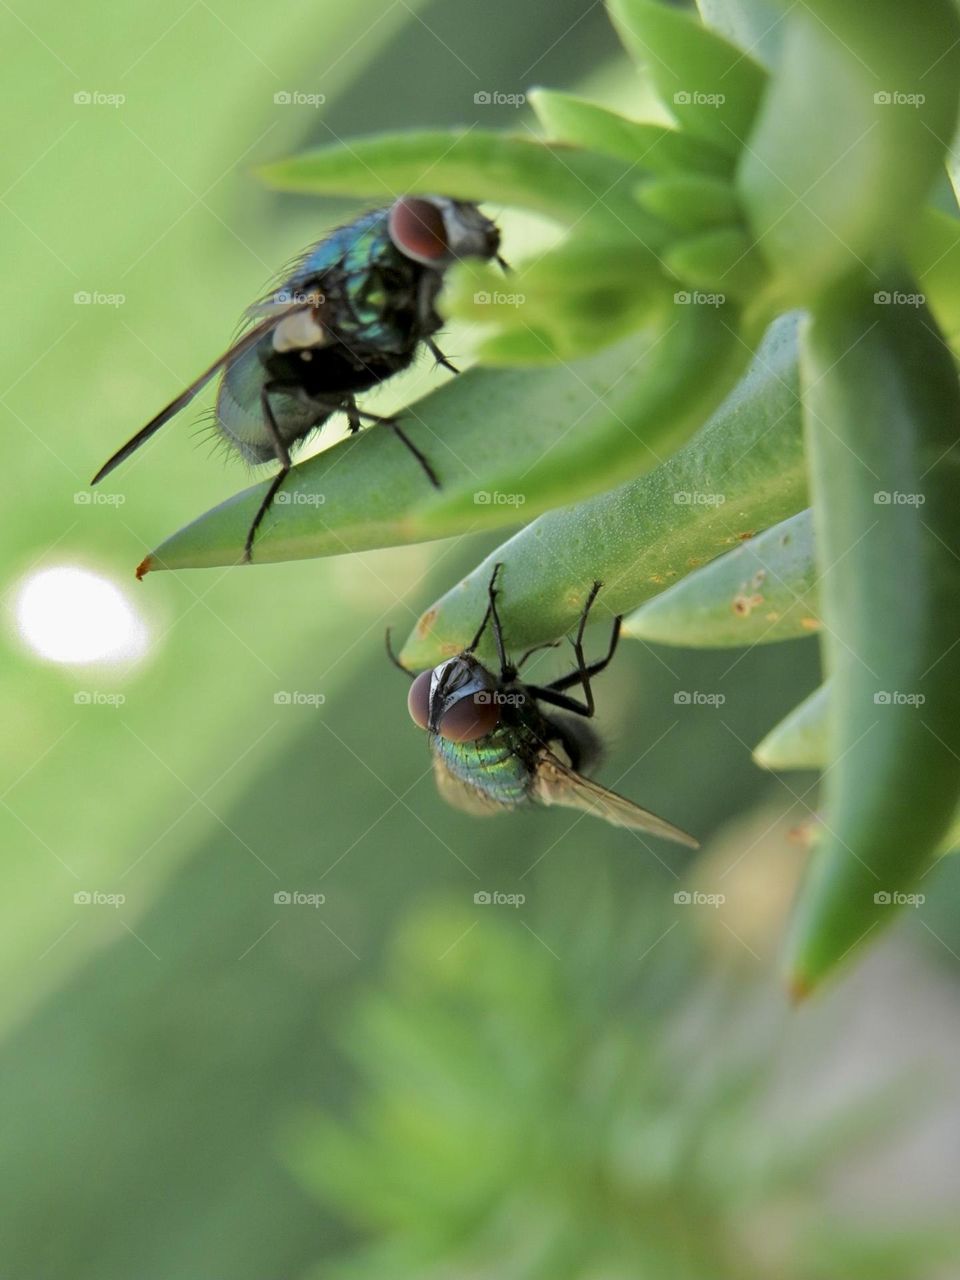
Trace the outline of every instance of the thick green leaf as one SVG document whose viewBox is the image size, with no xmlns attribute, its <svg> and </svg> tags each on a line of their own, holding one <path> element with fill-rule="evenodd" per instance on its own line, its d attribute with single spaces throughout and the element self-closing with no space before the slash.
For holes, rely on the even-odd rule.
<svg viewBox="0 0 960 1280">
<path fill-rule="evenodd" d="M 739 171 L 740 188 L 760 249 L 779 277 L 778 293 L 793 305 L 807 302 L 838 276 L 876 261 L 878 253 L 905 242 L 942 166 L 956 123 L 960 77 L 960 21 L 951 0 L 913 0 L 908 37 L 902 25 L 903 10 L 899 0 L 877 0 L 869 6 L 858 0 L 798 0 L 787 15 L 784 50 Z"/>
<path fill-rule="evenodd" d="M 788 10 L 776 0 L 696 0 L 703 23 L 769 68 L 775 66 L 779 58 L 783 34 L 783 20 Z"/>
<path fill-rule="evenodd" d="M 749 350 L 737 333 L 738 317 L 729 305 L 698 305 L 698 297 L 679 290 L 670 302 L 660 330 L 633 345 L 635 359 L 620 378 L 611 383 L 581 381 L 583 375 L 571 365 L 563 367 L 580 384 L 576 393 L 558 407 L 534 407 L 541 427 L 536 452 L 522 453 L 518 444 L 530 430 L 530 412 L 507 402 L 500 417 L 500 448 L 495 448 L 498 420 L 491 415 L 486 440 L 473 451 L 470 479 L 446 484 L 417 515 L 430 535 L 438 536 L 451 530 L 506 522 L 493 507 L 507 495 L 522 503 L 524 518 L 605 490 L 647 471 L 670 456 L 706 420 L 736 382 L 748 361 Z M 477 488 L 502 496 L 478 509 Z M 552 418 L 552 432 L 545 431 L 547 416 Z"/>
<path fill-rule="evenodd" d="M 907 247 L 911 266 L 916 275 L 940 327 L 955 353 L 960 354 L 960 220 L 929 208 L 924 210 L 918 226 Z"/>
<path fill-rule="evenodd" d="M 522 514 L 522 499 L 510 501 L 485 489 L 474 460 L 489 457 L 498 423 L 505 433 L 502 449 L 505 463 L 511 458 L 533 462 L 554 440 L 558 423 L 567 412 L 581 418 L 597 407 L 599 393 L 613 385 L 624 386 L 636 361 L 637 343 L 629 343 L 575 366 L 523 371 L 468 370 L 407 408 L 405 430 L 428 454 L 444 485 L 475 488 L 477 517 L 515 524 Z M 294 467 L 263 525 L 254 549 L 255 563 L 334 555 L 425 540 L 430 535 L 419 514 L 433 493 L 419 466 L 386 427 L 373 426 Z M 247 529 L 270 482 L 265 480 L 228 500 L 164 541 L 149 559 L 149 569 L 205 567 L 238 563 Z M 469 531 L 471 522 L 451 523 L 446 533 Z M 639 384 L 643 373 L 635 368 L 633 377 Z"/>
<path fill-rule="evenodd" d="M 641 328 L 657 307 L 662 311 L 677 287 L 665 278 L 657 259 L 635 237 L 619 241 L 572 238 L 528 263 L 520 263 L 505 281 L 499 267 L 486 264 L 463 264 L 444 291 L 444 310 L 475 325 L 495 326 L 493 338 L 479 345 L 478 356 L 486 364 L 525 365 L 570 360 L 597 351 Z"/>
<path fill-rule="evenodd" d="M 800 900 L 787 958 L 792 985 L 801 994 L 811 989 L 876 926 L 892 917 L 891 901 L 875 895 L 906 892 L 931 861 L 956 809 L 960 785 L 960 504 L 957 499 L 960 482 L 960 394 L 955 363 L 925 307 L 875 303 L 873 281 L 858 276 L 827 294 L 807 333 L 804 350 L 805 415 L 811 461 L 826 670 L 831 679 L 830 768 L 825 776 L 825 832 Z M 907 272 L 890 271 L 882 286 L 891 294 L 914 295 L 917 287 Z"/>
<path fill-rule="evenodd" d="M 760 767 L 773 771 L 800 770 L 823 770 L 827 767 L 829 755 L 829 718 L 831 701 L 829 684 L 824 684 L 814 691 L 767 734 L 754 750 L 753 759 Z M 960 809 L 959 807 L 937 850 L 940 855 L 960 850 Z"/>
<path fill-rule="evenodd" d="M 766 74 L 751 58 L 684 12 L 644 0 L 610 0 L 607 8 L 625 46 L 647 68 L 661 98 L 683 129 L 733 155 L 738 155 L 748 136 L 766 83 Z"/>
<path fill-rule="evenodd" d="M 728 226 L 738 221 L 742 214 L 737 193 L 732 184 L 721 178 L 686 172 L 647 180 L 637 187 L 637 201 L 650 213 L 682 232 L 693 232 L 711 228 Z"/>
<path fill-rule="evenodd" d="M 732 174 L 733 164 L 729 154 L 690 134 L 677 129 L 632 120 L 606 108 L 570 94 L 540 88 L 530 92 L 528 97 L 550 140 L 584 147 L 626 161 L 641 170 L 660 175 L 693 174 L 728 177 Z"/>
<path fill-rule="evenodd" d="M 746 301 L 760 289 L 765 274 L 762 261 L 756 253 L 748 235 L 739 227 L 725 227 L 675 241 L 664 250 L 663 257 L 666 266 L 683 282 L 724 299 L 729 296 Z"/>
<path fill-rule="evenodd" d="M 402 193 L 443 193 L 455 198 L 481 202 L 491 200 L 540 212 L 566 224 L 603 225 L 621 237 L 626 226 L 652 248 L 663 241 L 664 228 L 637 208 L 625 178 L 637 176 L 635 164 L 578 148 L 548 145 L 530 136 L 516 136 L 477 128 L 459 131 L 383 134 L 321 148 L 260 168 L 260 176 L 271 186 L 300 193 L 367 197 L 387 202 Z"/>
<path fill-rule="evenodd" d="M 797 769 L 824 769 L 828 760 L 829 744 L 828 715 L 830 702 L 829 687 L 825 684 L 814 691 L 769 732 L 754 750 L 753 759 L 760 767 L 774 771 Z"/>
<path fill-rule="evenodd" d="M 735 647 L 795 638 L 819 630 L 818 598 L 811 512 L 807 510 L 787 519 L 690 574 L 640 607 L 624 620 L 624 634 L 647 641 L 692 647 Z"/>
<path fill-rule="evenodd" d="M 960 204 L 960 134 L 955 134 L 946 161 L 946 166 L 948 177 L 958 204 Z"/>
<path fill-rule="evenodd" d="M 387 427 L 375 426 L 294 467 L 258 535 L 253 558 L 258 563 L 322 556 L 424 540 L 517 522 L 518 518 L 610 487 L 657 464 L 703 421 L 728 388 L 747 353 L 716 309 L 680 305 L 667 332 L 630 340 L 587 360 L 541 370 L 471 370 L 404 410 L 405 430 L 430 458 L 443 484 L 439 493 L 430 486 L 417 463 Z M 239 564 L 246 531 L 268 486 L 266 481 L 228 500 L 164 542 L 143 564 L 143 571 Z"/>
<path fill-rule="evenodd" d="M 485 608 L 487 586 L 494 562 L 503 561 L 501 608 L 509 644 L 517 649 L 561 637 L 573 629 L 593 580 L 605 582 L 600 600 L 611 613 L 626 613 L 699 564 L 804 507 L 806 498 L 796 360 L 796 317 L 779 319 L 767 335 L 749 372 L 700 433 L 664 465 L 639 480 L 578 506 L 551 512 L 521 531 L 423 614 L 403 649 L 402 659 L 412 670 L 431 666 L 467 645 Z"/>
</svg>

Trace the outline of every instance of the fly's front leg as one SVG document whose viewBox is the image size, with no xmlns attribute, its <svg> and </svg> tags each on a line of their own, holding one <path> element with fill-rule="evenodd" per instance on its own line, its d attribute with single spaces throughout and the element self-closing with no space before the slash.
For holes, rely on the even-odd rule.
<svg viewBox="0 0 960 1280">
<path fill-rule="evenodd" d="M 574 710 L 587 717 L 592 717 L 595 709 L 591 683 L 591 678 L 605 669 L 613 658 L 619 642 L 622 620 L 620 616 L 615 618 L 606 655 L 592 664 L 586 665 L 583 650 L 583 638 L 588 616 L 602 584 L 598 580 L 592 586 L 580 618 L 576 638 L 572 642 L 577 662 L 576 670 L 539 690 L 538 696 L 553 694 L 563 695 L 563 691 L 577 684 L 583 689 L 584 697 L 583 704 L 567 697 L 560 703 L 548 696 L 543 699 L 567 710 Z"/>
<path fill-rule="evenodd" d="M 267 383 L 262 387 L 260 398 L 265 427 L 270 438 L 280 469 L 270 484 L 266 493 L 248 530 L 245 542 L 243 559 L 244 563 L 250 563 L 252 559 L 252 548 L 257 531 L 290 469 L 292 465 L 288 449 L 281 437 L 270 402 L 270 393 L 278 389 L 276 385 Z"/>
<path fill-rule="evenodd" d="M 416 673 L 409 670 L 403 665 L 395 653 L 393 648 L 391 627 L 387 627 L 385 634 L 385 644 L 387 655 L 391 663 L 411 680 L 416 679 Z"/>
<path fill-rule="evenodd" d="M 534 646 L 525 651 L 519 660 L 514 664 L 518 671 L 522 669 L 526 662 L 536 653 L 549 648 L 557 648 L 562 641 L 555 640 L 548 642 L 544 642 Z"/>
<path fill-rule="evenodd" d="M 422 274 L 416 298 L 416 315 L 421 337 L 439 365 L 454 373 L 460 372 L 448 359 L 433 339 L 432 335 L 440 329 L 442 323 L 435 310 L 435 306 L 438 290 L 438 283 L 432 272 Z"/>
<path fill-rule="evenodd" d="M 456 374 L 460 372 L 456 365 L 452 364 L 432 338 L 426 338 L 426 345 L 433 355 L 438 365 L 442 366 L 452 373 Z"/>
<path fill-rule="evenodd" d="M 516 668 L 507 661 L 502 627 L 497 608 L 497 579 L 502 567 L 502 561 L 495 564 L 487 589 L 488 604 L 480 626 L 471 644 L 465 652 L 473 652 L 479 643 L 489 621 L 492 625 L 500 668 L 501 681 L 508 682 L 516 677 Z"/>
<path fill-rule="evenodd" d="M 577 662 L 577 672 L 584 694 L 585 705 L 588 709 L 587 714 L 592 717 L 594 713 L 594 701 L 583 650 L 583 638 L 588 616 L 601 585 L 600 581 L 595 581 L 588 596 L 581 614 L 575 639 L 572 644 Z"/>
</svg>

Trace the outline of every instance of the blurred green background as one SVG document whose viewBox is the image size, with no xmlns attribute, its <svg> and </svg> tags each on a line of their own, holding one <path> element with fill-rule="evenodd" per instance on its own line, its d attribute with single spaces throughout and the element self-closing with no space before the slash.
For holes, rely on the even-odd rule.
<svg viewBox="0 0 960 1280">
<path fill-rule="evenodd" d="M 223 349 L 241 312 L 288 259 L 354 208 L 277 196 L 258 186 L 252 167 L 317 142 L 408 124 L 530 125 L 525 109 L 476 103 L 476 93 L 518 94 L 539 82 L 627 102 L 630 79 L 601 6 L 576 0 L 541 6 L 451 0 L 88 5 L 23 1 L 0 7 L 6 101 L 0 245 L 7 299 L 0 400 L 5 421 L 2 846 L 4 927 L 0 933 L 3 1276 L 254 1280 L 331 1272 L 333 1257 L 383 1238 L 384 1254 L 357 1254 L 356 1274 L 553 1276 L 861 1274 L 883 1275 L 873 1221 L 922 1231 L 893 1274 L 944 1275 L 924 1252 L 960 1189 L 960 1110 L 948 1087 L 960 1047 L 958 877 L 952 864 L 936 870 L 937 895 L 809 1010 L 787 1011 L 776 986 L 776 942 L 804 853 L 794 831 L 816 803 L 813 776 L 765 777 L 749 762 L 752 745 L 818 681 L 814 641 L 783 650 L 709 654 L 626 645 L 597 688 L 600 720 L 612 743 L 603 779 L 702 837 L 700 860 L 571 814 L 537 811 L 484 824 L 445 808 L 435 793 L 424 741 L 405 716 L 405 684 L 382 656 L 385 624 L 404 631 L 427 603 L 495 545 L 487 537 L 328 561 L 133 579 L 133 567 L 161 537 L 245 484 L 243 468 L 200 446 L 188 415 L 157 437 L 91 502 L 86 482 L 105 457 Z M 776 1207 L 763 1139 L 781 1154 L 823 1124 L 839 1137 Z M 797 1251 L 794 1227 L 822 1199 L 859 1237 L 824 1241 L 825 1271 Z M 880 1145 L 867 1156 L 828 1117 L 877 1095 L 861 1128 Z M 145 636 L 139 656 L 79 664 L 79 636 L 106 647 Z M 426 364 L 375 398 L 390 407 L 438 377 Z M 539 228 L 505 214 L 508 257 Z M 722 706 L 675 704 L 679 689 L 723 693 Z M 724 895 L 722 907 L 675 903 L 684 888 Z M 520 907 L 475 904 L 478 891 L 524 895 Z M 731 1050 L 748 1063 L 750 1085 L 718 1068 Z M 36 603 L 37 575 L 73 567 L 97 578 L 42 577 L 49 593 Z M 708 1179 L 685 1140 L 709 1136 Z M 119 591 L 112 614 L 91 590 L 99 580 Z M 472 335 L 457 330 L 444 347 L 464 359 Z M 325 895 L 322 906 L 275 901 L 275 894 Z M 346 1137 L 355 1111 L 365 1116 L 366 1142 Z M 324 96 L 322 105 L 275 101 L 282 94 Z M 718 1067 L 706 1096 L 689 1085 Z M 604 1045 L 617 1071 L 593 1061 Z"/>
</svg>

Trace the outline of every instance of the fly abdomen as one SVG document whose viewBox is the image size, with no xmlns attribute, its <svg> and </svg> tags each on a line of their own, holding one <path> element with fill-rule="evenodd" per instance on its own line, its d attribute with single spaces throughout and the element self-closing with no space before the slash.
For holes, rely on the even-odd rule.
<svg viewBox="0 0 960 1280">
<path fill-rule="evenodd" d="M 216 422 L 223 435 L 235 446 L 247 462 L 254 464 L 270 462 L 276 458 L 276 451 L 265 422 L 261 395 L 264 385 L 264 366 L 259 348 L 255 347 L 227 365 L 221 382 L 216 403 Z M 312 403 L 301 395 L 276 390 L 270 393 L 270 406 L 282 440 L 290 446 L 329 416 L 330 410 Z"/>
<path fill-rule="evenodd" d="M 498 804 L 511 809 L 528 801 L 532 775 L 523 755 L 517 751 L 513 735 L 497 730 L 476 742 L 460 743 L 451 742 L 439 736 L 434 739 L 434 749 L 450 772 L 465 784 L 483 793 Z"/>
</svg>

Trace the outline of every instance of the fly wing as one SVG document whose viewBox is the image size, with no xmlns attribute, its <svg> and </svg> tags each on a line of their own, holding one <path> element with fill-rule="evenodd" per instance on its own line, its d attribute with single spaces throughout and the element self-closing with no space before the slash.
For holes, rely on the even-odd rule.
<svg viewBox="0 0 960 1280">
<path fill-rule="evenodd" d="M 442 798 L 453 807 L 474 816 L 491 816 L 504 811 L 503 806 L 484 793 L 468 785 L 450 771 L 440 757 L 436 753 L 433 757 L 434 773 L 438 790 Z"/>
<path fill-rule="evenodd" d="M 272 308 L 268 317 L 252 327 L 238 339 L 193 382 L 107 460 L 92 479 L 91 484 L 95 485 L 134 452 L 189 403 L 217 373 L 251 349 L 268 333 L 285 318 L 297 312 L 310 309 L 309 302 L 297 301 L 289 304 Z"/>
<path fill-rule="evenodd" d="M 593 814 L 616 826 L 642 831 L 694 848 L 699 847 L 697 841 L 687 833 L 629 800 L 572 770 L 547 748 L 540 753 L 533 796 L 543 805 L 560 805 Z"/>
</svg>

